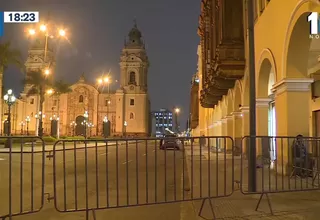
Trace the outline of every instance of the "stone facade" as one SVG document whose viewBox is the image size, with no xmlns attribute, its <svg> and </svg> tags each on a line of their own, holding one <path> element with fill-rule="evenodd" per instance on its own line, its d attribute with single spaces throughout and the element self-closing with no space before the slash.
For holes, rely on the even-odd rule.
<svg viewBox="0 0 320 220">
<path fill-rule="evenodd" d="M 46 94 L 43 110 L 43 120 L 44 134 L 48 135 L 52 134 L 52 129 L 56 129 L 60 136 L 83 135 L 84 131 L 83 129 L 84 113 L 88 111 L 88 118 L 86 121 L 94 126 L 86 128 L 87 135 L 96 136 L 101 136 L 103 133 L 103 127 L 104 119 L 108 118 L 110 132 L 110 136 L 148 136 L 150 132 L 149 124 L 150 108 L 150 104 L 148 92 L 147 78 L 149 63 L 141 33 L 135 25 L 130 32 L 127 40 L 121 54 L 120 63 L 121 74 L 120 77 L 120 87 L 115 91 L 110 92 L 91 84 L 86 81 L 84 74 L 80 77 L 79 81 L 71 86 L 71 92 L 57 96 Z M 21 133 L 26 134 L 27 126 L 25 119 L 29 116 L 31 120 L 28 124 L 28 128 L 29 134 L 37 134 L 39 110 L 39 95 L 26 96 L 26 93 L 31 86 L 25 85 L 24 91 L 13 107 L 12 112 L 12 134 L 19 134 Z M 36 48 L 33 44 L 30 50 L 26 64 L 27 73 L 31 70 L 37 68 L 43 68 L 43 56 L 44 50 L 39 50 L 39 43 Z M 48 50 L 46 62 L 51 63 L 53 68 L 54 58 Z M 4 104 L 4 118 L 6 118 L 7 107 Z M 57 126 L 53 126 L 53 122 L 56 122 Z M 3 123 L 1 130 L 5 127 Z"/>
</svg>

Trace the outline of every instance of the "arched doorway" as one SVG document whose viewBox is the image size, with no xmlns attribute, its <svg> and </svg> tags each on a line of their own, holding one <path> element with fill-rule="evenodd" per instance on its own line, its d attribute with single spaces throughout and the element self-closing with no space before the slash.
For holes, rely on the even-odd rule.
<svg viewBox="0 0 320 220">
<path fill-rule="evenodd" d="M 84 136 L 85 134 L 85 127 L 83 123 L 85 119 L 84 116 L 81 115 L 77 117 L 76 120 L 75 135 L 78 136 Z"/>
<path fill-rule="evenodd" d="M 273 136 L 273 137 L 277 135 L 276 126 L 276 109 L 274 96 L 273 91 L 273 87 L 276 81 L 276 77 L 275 62 L 271 51 L 267 49 L 262 52 L 260 67 L 258 82 L 257 93 L 257 104 L 258 109 L 257 110 L 259 118 L 259 122 L 257 124 L 258 135 L 263 135 Z M 271 161 L 274 161 L 276 158 L 276 138 L 266 139 L 261 139 L 261 149 L 260 153 L 264 155 L 264 157 L 270 157 Z"/>
<path fill-rule="evenodd" d="M 106 137 L 110 137 L 111 133 L 111 123 L 109 119 L 108 121 L 104 122 L 103 123 L 103 136 Z"/>
<path fill-rule="evenodd" d="M 51 120 L 51 126 L 50 135 L 53 137 L 57 137 L 58 125 L 58 120 Z"/>
</svg>

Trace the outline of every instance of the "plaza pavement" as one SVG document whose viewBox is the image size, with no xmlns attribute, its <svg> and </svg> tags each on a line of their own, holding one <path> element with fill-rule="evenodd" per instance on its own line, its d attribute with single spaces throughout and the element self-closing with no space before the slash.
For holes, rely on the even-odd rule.
<svg viewBox="0 0 320 220">
<path fill-rule="evenodd" d="M 191 188 L 198 196 L 202 190 L 202 196 L 208 196 L 210 191 L 210 196 L 215 197 L 223 196 L 220 198 L 214 198 L 211 200 L 214 207 L 215 215 L 217 219 L 241 219 L 246 220 L 267 219 L 300 220 L 304 219 L 309 220 L 318 220 L 320 213 L 320 191 L 312 191 L 281 193 L 268 194 L 270 199 L 274 215 L 270 215 L 267 200 L 264 195 L 258 211 L 255 211 L 260 195 L 243 195 L 238 185 L 240 180 L 241 162 L 241 157 L 234 157 L 234 162 L 232 162 L 232 156 L 219 153 L 211 152 L 204 148 L 200 150 L 199 146 L 196 144 L 193 146 L 185 146 L 186 161 L 188 168 L 188 175 L 194 177 L 190 179 Z M 293 176 L 290 180 L 286 177 L 282 179 L 278 176 L 270 174 L 267 166 L 263 170 L 258 168 L 257 173 L 258 190 L 262 190 L 262 185 L 267 189 L 275 190 L 302 189 L 312 188 L 311 182 L 311 178 L 302 180 Z M 246 191 L 247 185 L 247 161 L 243 160 L 243 191 Z M 210 210 L 209 202 L 207 201 L 204 206 L 202 216 L 208 219 L 212 219 L 212 214 Z M 193 201 L 194 212 L 198 214 L 201 205 L 201 201 Z M 234 163 L 234 178 L 238 183 L 234 183 L 232 179 L 232 163 Z M 229 195 L 233 186 L 235 190 L 230 197 L 223 197 L 225 195 Z M 266 178 L 263 179 L 264 183 L 262 183 L 262 172 Z M 318 184 L 315 184 L 314 188 L 318 188 Z"/>
<path fill-rule="evenodd" d="M 109 207 L 109 209 L 95 211 L 96 220 L 102 219 L 121 220 L 128 219 L 147 220 L 151 219 L 158 220 L 169 219 L 176 220 L 193 220 L 195 217 L 191 202 L 165 204 L 157 205 L 146 205 L 154 203 L 168 202 L 188 198 L 189 194 L 184 188 L 188 188 L 188 180 L 183 151 L 160 151 L 154 141 L 147 146 L 144 142 L 135 144 L 131 143 L 116 147 L 116 145 L 91 147 L 86 149 L 77 148 L 72 150 L 56 151 L 54 160 L 44 157 L 44 152 L 40 151 L 32 153 L 28 152 L 11 154 L 12 173 L 12 213 L 20 213 L 26 211 L 39 209 L 41 206 L 42 168 L 44 164 L 44 187 L 45 196 L 42 209 L 37 213 L 14 217 L 13 219 L 39 220 L 45 219 L 49 220 L 62 219 L 74 220 L 86 219 L 86 213 L 73 211 L 74 210 L 92 209 Z M 9 206 L 8 200 L 9 190 L 9 156 L 8 152 L 1 151 L 0 156 L 0 216 L 8 214 Z M 56 198 L 48 203 L 47 198 L 54 197 L 56 191 Z M 115 208 L 130 205 L 138 207 Z M 89 220 L 94 218 L 91 211 Z M 64 209 L 71 212 L 65 214 Z M 33 197 L 30 195 L 33 188 Z M 23 195 L 22 201 L 19 195 Z M 60 212 L 56 211 L 55 206 Z"/>
</svg>

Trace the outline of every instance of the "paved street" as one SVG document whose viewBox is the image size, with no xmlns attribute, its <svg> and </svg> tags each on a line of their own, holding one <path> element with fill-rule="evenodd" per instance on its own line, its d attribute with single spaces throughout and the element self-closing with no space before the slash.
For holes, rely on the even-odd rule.
<svg viewBox="0 0 320 220">
<path fill-rule="evenodd" d="M 188 198 L 188 193 L 183 190 L 183 183 L 188 189 L 187 173 L 182 151 L 161 151 L 155 147 L 155 142 L 150 142 L 147 148 L 145 143 L 122 145 L 117 148 L 113 146 L 100 146 L 93 148 L 62 151 L 57 151 L 55 157 L 55 171 L 53 164 L 53 158 L 49 159 L 45 158 L 45 191 L 52 197 L 55 189 L 56 195 L 56 206 L 59 211 L 92 209 L 108 207 L 116 209 L 101 210 L 96 211 L 96 219 L 103 219 L 125 219 L 195 219 L 192 206 L 189 202 L 158 205 L 145 205 L 148 204 L 173 201 Z M 35 210 L 41 208 L 42 172 L 42 152 L 32 153 L 12 153 L 12 213 L 18 213 L 22 211 Z M 85 212 L 58 213 L 55 209 L 53 200 L 48 204 L 46 195 L 43 208 L 39 213 L 16 217 L 13 219 L 85 219 Z M 0 175 L 1 184 L 0 193 L 1 197 L 0 206 L 0 216 L 7 214 L 8 210 L 9 155 L 8 153 L 0 153 L 0 164 L 1 168 Z M 128 205 L 141 207 L 119 208 L 114 208 Z M 52 176 L 56 177 L 54 186 Z M 33 188 L 33 197 L 30 195 Z M 19 199 L 22 193 L 23 199 Z M 92 213 L 89 213 L 92 218 Z"/>
</svg>

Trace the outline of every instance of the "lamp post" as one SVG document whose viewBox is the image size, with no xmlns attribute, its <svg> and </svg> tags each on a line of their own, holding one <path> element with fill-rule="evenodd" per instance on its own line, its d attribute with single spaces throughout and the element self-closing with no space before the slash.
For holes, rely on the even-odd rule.
<svg viewBox="0 0 320 220">
<path fill-rule="evenodd" d="M 70 124 L 70 125 L 72 128 L 72 135 L 75 136 L 75 128 L 77 125 L 75 121 L 72 121 Z"/>
<path fill-rule="evenodd" d="M 107 130 L 108 118 L 106 115 L 103 120 L 103 134 L 104 138 L 108 138 L 106 137 L 110 134 L 107 134 Z"/>
<path fill-rule="evenodd" d="M 59 37 L 65 37 L 66 35 L 66 31 L 62 29 L 58 29 L 58 33 L 53 33 L 50 29 L 47 24 L 41 24 L 39 27 L 39 32 L 36 31 L 36 29 L 29 29 L 28 33 L 29 33 L 30 36 L 34 36 L 38 34 L 39 33 L 44 35 L 45 39 L 44 52 L 43 69 L 42 69 L 45 76 L 46 77 L 48 77 L 51 71 L 50 70 L 51 61 L 48 65 L 47 63 L 47 59 L 48 43 L 49 38 L 52 38 L 56 36 Z M 44 81 L 42 80 L 40 85 L 39 88 L 40 102 L 39 111 L 42 112 L 43 110 L 45 87 Z M 38 134 L 38 136 L 42 137 L 43 135 L 43 119 L 41 116 L 39 119 Z M 56 28 L 52 28 L 52 30 L 56 30 Z"/>
<path fill-rule="evenodd" d="M 38 136 L 42 137 L 43 133 L 43 128 L 42 124 L 43 122 L 43 118 L 45 118 L 45 114 L 42 113 L 42 111 L 38 111 L 40 112 L 34 116 L 39 123 L 38 130 L 37 129 L 38 135 Z"/>
<path fill-rule="evenodd" d="M 24 125 L 25 125 L 24 121 L 22 121 L 20 122 L 21 130 L 20 134 L 23 135 L 24 131 L 23 133 L 24 129 Z"/>
<path fill-rule="evenodd" d="M 82 123 L 84 127 L 84 136 L 86 140 L 87 137 L 87 123 L 89 122 L 87 122 L 89 115 L 88 116 L 88 111 L 85 111 L 84 116 L 83 114 L 84 118 L 84 121 Z"/>
<path fill-rule="evenodd" d="M 126 129 L 128 124 L 127 121 L 124 121 L 124 137 L 126 137 Z"/>
<path fill-rule="evenodd" d="M 180 113 L 180 108 L 176 108 L 174 109 L 175 117 L 175 129 L 178 134 L 179 132 L 180 128 L 179 130 L 178 114 Z"/>
<path fill-rule="evenodd" d="M 16 97 L 14 95 L 12 90 L 10 89 L 6 92 L 8 93 L 4 95 L 4 100 L 5 102 L 8 106 L 8 134 L 6 135 L 11 136 L 11 106 L 15 103 L 16 99 Z"/>
<path fill-rule="evenodd" d="M 92 135 L 92 128 L 95 126 L 90 122 L 88 123 L 89 133 L 89 137 L 93 136 Z"/>
<path fill-rule="evenodd" d="M 107 86 L 107 91 L 108 97 L 106 101 L 107 111 L 107 117 L 109 117 L 109 107 L 111 103 L 110 92 L 110 86 L 111 80 L 110 75 L 109 77 L 110 72 L 106 75 L 108 76 L 102 77 L 97 79 L 98 85 L 99 86 Z"/>
<path fill-rule="evenodd" d="M 27 116 L 25 120 L 26 122 L 26 128 L 27 136 L 29 136 L 29 123 L 31 119 L 30 120 L 30 116 Z"/>
</svg>

